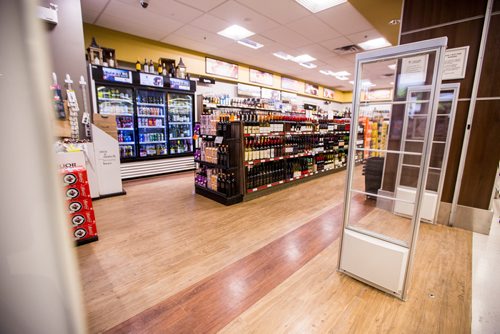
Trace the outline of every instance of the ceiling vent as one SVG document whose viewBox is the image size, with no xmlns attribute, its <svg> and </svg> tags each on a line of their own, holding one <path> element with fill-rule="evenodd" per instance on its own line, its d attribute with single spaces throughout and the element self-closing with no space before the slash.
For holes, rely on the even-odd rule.
<svg viewBox="0 0 500 334">
<path fill-rule="evenodd" d="M 355 45 L 348 45 L 346 46 L 340 47 L 333 50 L 333 52 L 339 55 L 345 55 L 357 53 L 364 50 Z"/>
</svg>

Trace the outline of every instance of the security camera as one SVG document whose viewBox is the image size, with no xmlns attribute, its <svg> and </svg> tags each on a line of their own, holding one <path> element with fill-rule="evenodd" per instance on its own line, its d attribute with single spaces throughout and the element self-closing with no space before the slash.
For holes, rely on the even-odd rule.
<svg viewBox="0 0 500 334">
<path fill-rule="evenodd" d="M 149 0 L 140 0 L 140 5 L 141 3 L 142 8 L 146 9 L 149 5 Z"/>
</svg>

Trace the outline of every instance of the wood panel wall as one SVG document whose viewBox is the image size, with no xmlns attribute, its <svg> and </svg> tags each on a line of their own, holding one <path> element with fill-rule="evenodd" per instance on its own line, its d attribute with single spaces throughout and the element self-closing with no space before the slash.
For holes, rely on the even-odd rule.
<svg viewBox="0 0 500 334">
<path fill-rule="evenodd" d="M 445 36 L 448 36 L 448 48 L 460 47 L 470 45 L 465 79 L 459 80 L 448 80 L 443 83 L 459 82 L 461 86 L 449 156 L 445 177 L 442 200 L 451 204 L 453 197 L 470 102 L 484 19 L 487 4 L 487 0 L 468 1 L 436 0 L 405 0 L 404 4 L 400 44 Z M 497 166 L 500 156 L 500 100 L 476 101 L 475 116 L 471 129 L 471 134 L 458 204 L 488 210 Z M 478 97 L 489 98 L 500 96 L 500 21 L 500 0 L 495 0 L 490 26 Z"/>
</svg>

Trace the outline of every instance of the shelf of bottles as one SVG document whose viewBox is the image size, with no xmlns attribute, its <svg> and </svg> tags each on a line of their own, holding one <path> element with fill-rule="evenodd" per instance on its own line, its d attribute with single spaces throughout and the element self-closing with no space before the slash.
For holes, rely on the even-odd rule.
<svg viewBox="0 0 500 334">
<path fill-rule="evenodd" d="M 242 113 L 244 134 L 244 165 L 246 169 L 246 194 L 251 193 L 294 181 L 328 171 L 345 167 L 347 159 L 347 153 L 349 145 L 349 124 L 347 119 L 309 119 L 303 116 L 266 114 L 259 114 L 255 112 Z"/>
<path fill-rule="evenodd" d="M 158 91 L 142 90 L 138 90 L 136 99 L 137 109 L 137 117 L 139 136 L 139 157 L 163 156 L 168 154 L 166 139 L 166 106 L 165 102 L 166 94 Z"/>
<path fill-rule="evenodd" d="M 168 128 L 169 138 L 168 138 L 170 145 L 170 154 L 180 154 L 193 152 L 192 113 L 193 115 L 193 103 L 192 96 L 181 94 L 168 94 Z"/>
<path fill-rule="evenodd" d="M 236 180 L 243 196 L 320 174 L 341 169 L 346 166 L 349 143 L 350 119 L 342 117 L 328 119 L 321 117 L 308 117 L 304 114 L 290 112 L 288 113 L 269 108 L 269 104 L 236 106 L 231 100 L 230 104 L 205 103 L 199 130 L 200 144 L 194 156 L 201 166 L 196 181 L 197 186 L 220 190 L 220 182 L 224 183 L 232 173 L 231 167 L 242 176 Z M 232 138 L 237 137 L 234 133 L 236 124 L 239 128 L 240 146 L 230 146 Z M 213 144 L 216 142 L 221 143 L 221 135 L 224 131 L 224 126 L 232 127 L 230 138 L 225 137 L 221 145 Z M 237 104 L 248 103 L 248 99 L 238 99 Z M 233 160 L 236 155 L 240 156 L 237 162 Z M 231 161 L 230 165 L 224 165 L 227 160 Z"/>
<path fill-rule="evenodd" d="M 99 113 L 102 115 L 114 115 L 116 119 L 117 137 L 119 143 L 120 155 L 121 158 L 132 158 L 136 156 L 135 147 L 135 135 L 133 107 L 133 93 L 132 89 L 119 87 L 113 87 L 101 85 L 97 87 L 97 102 Z"/>
<path fill-rule="evenodd" d="M 227 205 L 236 203 L 241 201 L 243 197 L 241 192 L 240 179 L 240 168 L 241 124 L 228 115 L 217 110 L 204 109 L 200 118 L 200 125 L 195 128 L 196 135 L 199 137 L 197 147 L 194 153 L 195 161 L 197 165 L 195 180 L 196 192 Z"/>
</svg>

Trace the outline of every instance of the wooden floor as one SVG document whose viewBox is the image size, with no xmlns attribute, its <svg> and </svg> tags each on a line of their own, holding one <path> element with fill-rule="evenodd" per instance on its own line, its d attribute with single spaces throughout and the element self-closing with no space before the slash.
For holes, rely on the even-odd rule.
<svg viewBox="0 0 500 334">
<path fill-rule="evenodd" d="M 77 248 L 79 258 L 90 332 L 94 333 L 109 330 L 116 332 L 212 332 L 220 330 L 227 333 L 334 332 L 470 332 L 471 234 L 462 230 L 426 225 L 421 230 L 416 261 L 416 274 L 411 286 L 409 302 L 403 303 L 334 271 L 338 249 L 338 236 L 345 172 L 323 177 L 253 201 L 226 207 L 194 194 L 191 173 L 133 181 L 125 184 L 128 195 L 97 201 L 95 205 L 100 241 Z M 281 249 L 294 263 L 290 266 L 276 266 L 276 252 Z M 249 259 L 255 259 L 267 268 L 259 275 L 251 274 Z M 217 307 L 206 307 L 212 302 L 207 291 L 220 291 Z M 235 283 L 229 279 L 241 274 L 246 265 L 247 273 Z M 171 326 L 179 319 L 188 320 L 184 327 Z M 233 289 L 231 295 L 223 292 L 229 288 Z M 190 309 L 192 301 L 199 307 Z M 176 320 L 167 316 L 178 314 Z M 300 240 L 300 248 L 293 241 Z M 235 293 L 240 302 L 235 304 Z"/>
</svg>

